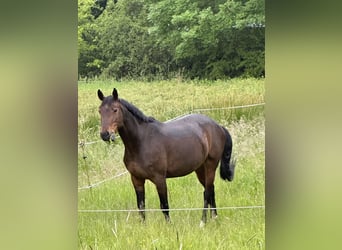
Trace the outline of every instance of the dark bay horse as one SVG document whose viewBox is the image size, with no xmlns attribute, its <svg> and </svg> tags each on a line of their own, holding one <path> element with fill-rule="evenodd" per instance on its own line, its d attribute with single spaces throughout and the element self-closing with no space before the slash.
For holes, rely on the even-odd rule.
<svg viewBox="0 0 342 250">
<path fill-rule="evenodd" d="M 99 112 L 101 116 L 101 129 L 100 136 L 105 141 L 115 141 L 115 132 L 118 132 L 125 146 L 124 159 L 125 166 L 130 173 L 132 182 L 136 193 L 138 209 L 143 220 L 145 220 L 145 191 L 144 186 L 145 180 L 150 180 L 156 186 L 160 201 L 160 206 L 167 221 L 170 219 L 167 192 L 166 178 L 185 176 L 195 171 L 198 179 L 204 188 L 204 206 L 201 224 L 206 223 L 208 206 L 210 204 L 212 217 L 217 217 L 214 187 L 215 172 L 220 160 L 220 175 L 223 180 L 232 181 L 234 176 L 235 161 L 231 160 L 232 146 L 232 140 L 228 131 L 207 116 L 196 114 L 187 115 L 180 118 L 165 122 L 160 122 L 151 117 L 146 116 L 135 106 L 123 99 L 119 98 L 117 91 L 114 87 L 112 95 L 105 97 L 99 89 L 97 93 L 99 98 L 102 102 L 99 108 Z"/>
</svg>

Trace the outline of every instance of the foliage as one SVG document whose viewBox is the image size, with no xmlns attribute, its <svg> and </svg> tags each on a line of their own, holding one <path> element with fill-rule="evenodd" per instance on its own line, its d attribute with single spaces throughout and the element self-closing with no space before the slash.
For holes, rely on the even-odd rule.
<svg viewBox="0 0 342 250">
<path fill-rule="evenodd" d="M 259 69 L 254 69 L 253 65 L 250 61 L 255 62 L 259 68 L 263 68 L 264 61 L 263 57 L 264 46 L 263 5 L 254 5 L 251 3 L 263 3 L 260 1 L 250 1 L 245 4 L 238 1 L 225 1 L 217 6 L 213 6 L 211 1 L 176 1 L 175 5 L 180 8 L 172 8 L 170 0 L 165 0 L 159 2 L 152 10 L 150 14 L 151 20 L 155 22 L 153 31 L 157 33 L 161 44 L 165 43 L 170 44 L 170 40 L 174 42 L 174 55 L 179 64 L 179 67 L 184 67 L 190 78 L 198 77 L 214 79 L 223 78 L 226 76 L 233 77 L 244 75 L 261 76 L 263 72 Z M 257 8 L 252 11 L 252 7 L 259 7 Z"/>
<path fill-rule="evenodd" d="M 91 10 L 93 2 L 92 0 L 80 0 L 78 3 L 78 65 L 79 75 L 82 76 L 93 77 L 100 74 L 104 62 L 97 56 L 101 53 L 99 48 L 97 45 L 98 41 L 97 28 L 94 18 L 91 14 Z"/>
<path fill-rule="evenodd" d="M 100 26 L 99 31 L 101 39 L 99 45 L 102 48 L 103 58 L 106 63 L 103 72 L 103 76 L 107 78 L 114 78 L 120 79 L 125 77 L 134 78 L 160 74 L 161 72 L 159 65 L 167 53 L 164 53 L 154 45 L 153 41 L 150 37 L 148 32 L 147 13 L 147 7 L 142 0 L 136 0 L 134 1 L 120 1 L 116 4 L 111 4 L 99 19 Z"/>
<path fill-rule="evenodd" d="M 265 29 L 264 0 L 221 0 L 217 1 L 189 0 L 163 0 L 159 1 L 129 0 L 108 1 L 98 0 L 96 2 L 88 0 L 80 0 L 79 5 L 79 52 L 79 70 L 80 76 L 101 76 L 107 78 L 153 78 L 157 77 L 168 78 L 180 74 L 189 78 L 218 79 L 241 76 L 250 76 L 257 77 L 264 76 L 264 36 Z"/>
</svg>

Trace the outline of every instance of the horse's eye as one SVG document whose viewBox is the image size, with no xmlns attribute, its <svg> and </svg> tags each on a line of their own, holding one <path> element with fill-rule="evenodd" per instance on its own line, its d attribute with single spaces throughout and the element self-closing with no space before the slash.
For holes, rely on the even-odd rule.
<svg viewBox="0 0 342 250">
<path fill-rule="evenodd" d="M 119 110 L 116 108 L 114 108 L 113 111 L 115 113 Z"/>
</svg>

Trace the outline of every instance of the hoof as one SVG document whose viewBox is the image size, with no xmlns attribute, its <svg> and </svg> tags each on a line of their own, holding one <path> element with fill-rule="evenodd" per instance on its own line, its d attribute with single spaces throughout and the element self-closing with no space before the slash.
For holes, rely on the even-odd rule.
<svg viewBox="0 0 342 250">
<path fill-rule="evenodd" d="M 217 213 L 212 213 L 211 216 L 212 219 L 216 219 L 217 217 Z"/>
<path fill-rule="evenodd" d="M 204 223 L 201 219 L 200 226 L 199 224 L 200 228 L 203 228 L 205 225 L 205 221 Z"/>
</svg>

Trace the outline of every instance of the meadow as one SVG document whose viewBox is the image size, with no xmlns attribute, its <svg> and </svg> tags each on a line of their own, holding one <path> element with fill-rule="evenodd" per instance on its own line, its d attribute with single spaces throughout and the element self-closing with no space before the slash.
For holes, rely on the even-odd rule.
<svg viewBox="0 0 342 250">
<path fill-rule="evenodd" d="M 232 109 L 221 109 L 225 107 L 240 106 L 264 102 L 265 90 L 265 80 L 249 78 L 220 81 L 182 81 L 136 82 L 95 81 L 90 83 L 78 82 L 78 139 L 79 143 L 78 164 L 78 249 L 265 249 L 265 208 L 243 208 L 237 207 L 265 206 L 265 122 L 264 105 Z M 233 182 L 225 182 L 216 174 L 215 187 L 217 208 L 223 208 L 218 210 L 218 218 L 209 220 L 203 229 L 199 227 L 202 210 L 187 210 L 187 208 L 201 208 L 203 204 L 203 190 L 194 173 L 187 176 L 167 180 L 170 210 L 176 208 L 185 210 L 170 211 L 171 223 L 166 223 L 161 211 L 146 211 L 146 222 L 142 224 L 137 211 L 121 211 L 125 210 L 136 210 L 136 197 L 130 178 L 122 161 L 124 148 L 120 139 L 110 144 L 101 141 L 99 135 L 100 117 L 98 113 L 99 100 L 96 93 L 99 88 L 106 95 L 110 95 L 114 87 L 118 89 L 119 96 L 134 104 L 146 115 L 155 117 L 157 120 L 164 121 L 189 113 L 201 113 L 209 116 L 228 129 L 233 139 L 233 154 L 237 161 L 236 174 Z M 146 199 L 146 209 L 159 209 L 159 199 L 154 185 L 148 180 L 145 185 Z M 96 211 L 94 210 L 120 210 L 118 211 Z M 86 187 L 92 184 L 99 184 L 90 188 Z"/>
</svg>

